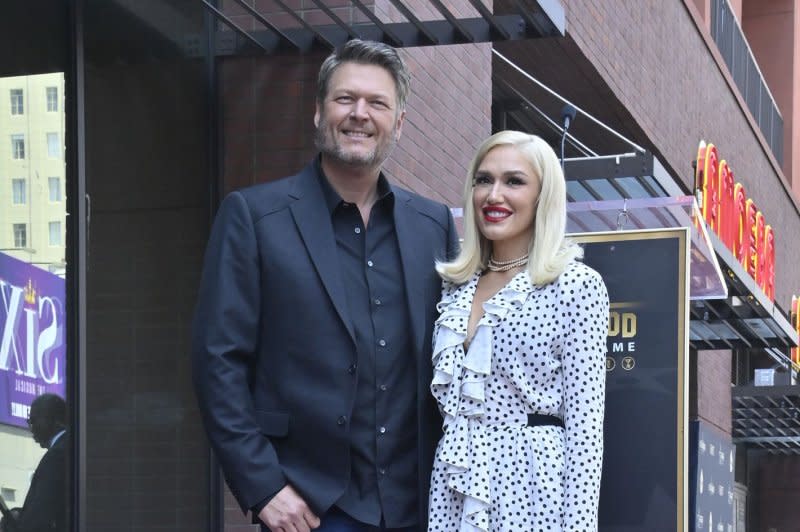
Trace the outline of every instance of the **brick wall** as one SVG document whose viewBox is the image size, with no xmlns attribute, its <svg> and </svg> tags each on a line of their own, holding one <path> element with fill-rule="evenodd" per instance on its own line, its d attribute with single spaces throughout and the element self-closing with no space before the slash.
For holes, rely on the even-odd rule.
<svg viewBox="0 0 800 532">
<path fill-rule="evenodd" d="M 225 484 L 224 495 L 224 512 L 223 516 L 224 522 L 225 532 L 258 532 L 261 528 L 257 525 L 252 524 L 252 519 L 250 514 L 244 515 L 232 494 Z"/>
<path fill-rule="evenodd" d="M 758 517 L 759 526 L 751 528 L 755 532 L 792 532 L 799 530 L 800 511 L 797 506 L 797 501 L 800 496 L 800 487 L 797 480 L 800 476 L 800 457 L 796 456 L 770 455 L 762 457 L 758 462 L 759 468 L 759 489 L 756 495 L 755 507 Z"/>
<path fill-rule="evenodd" d="M 698 352 L 693 351 L 691 356 L 692 360 L 690 367 L 692 385 L 691 392 L 695 399 L 690 401 L 690 418 L 699 418 L 715 426 L 727 434 L 731 434 L 732 429 L 731 368 L 732 358 L 730 350 L 706 350 Z"/>
<path fill-rule="evenodd" d="M 310 160 L 314 152 L 313 138 L 314 126 L 313 121 L 317 71 L 324 56 L 276 56 L 252 58 L 226 58 L 221 61 L 219 71 L 222 164 L 225 192 L 253 184 L 274 180 L 297 172 Z"/>
</svg>

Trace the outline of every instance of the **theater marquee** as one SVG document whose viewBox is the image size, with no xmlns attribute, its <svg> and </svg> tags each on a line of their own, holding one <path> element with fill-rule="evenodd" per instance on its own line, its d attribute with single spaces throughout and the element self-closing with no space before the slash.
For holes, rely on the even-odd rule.
<svg viewBox="0 0 800 532">
<path fill-rule="evenodd" d="M 600 532 L 634 531 L 663 532 L 688 531 L 688 457 L 688 284 L 689 232 L 687 228 L 583 234 L 573 236 L 585 249 L 585 263 L 597 270 L 607 285 L 611 302 L 608 334 L 606 408 L 604 434 L 604 460 L 600 502 Z"/>
<path fill-rule="evenodd" d="M 695 163 L 695 188 L 699 191 L 702 214 L 708 226 L 721 240 L 772 302 L 775 297 L 775 255 L 776 245 L 774 228 L 766 220 L 765 216 L 757 207 L 753 199 L 748 197 L 743 185 L 735 181 L 734 172 L 726 160 L 721 158 L 715 145 L 701 141 Z"/>
</svg>

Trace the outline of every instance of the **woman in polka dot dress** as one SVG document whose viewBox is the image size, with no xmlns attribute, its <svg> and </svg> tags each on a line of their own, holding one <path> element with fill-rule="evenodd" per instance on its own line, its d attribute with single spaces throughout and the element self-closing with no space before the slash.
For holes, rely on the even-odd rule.
<svg viewBox="0 0 800 532">
<path fill-rule="evenodd" d="M 444 418 L 444 435 L 437 448 L 430 492 L 429 531 L 581 531 L 596 531 L 602 459 L 608 297 L 604 283 L 596 272 L 578 261 L 583 251 L 564 237 L 566 221 L 566 187 L 556 154 L 540 137 L 507 130 L 492 136 L 482 144 L 472 162 L 465 190 L 465 235 L 462 252 L 453 262 L 436 265 L 445 282 L 434 334 L 434 376 L 431 388 Z"/>
</svg>

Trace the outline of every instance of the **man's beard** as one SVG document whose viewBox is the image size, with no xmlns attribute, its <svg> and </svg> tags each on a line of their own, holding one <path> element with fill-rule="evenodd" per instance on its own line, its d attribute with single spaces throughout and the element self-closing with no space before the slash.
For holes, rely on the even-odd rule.
<svg viewBox="0 0 800 532">
<path fill-rule="evenodd" d="M 380 167 L 390 154 L 396 143 L 396 129 L 393 129 L 388 137 L 390 141 L 376 145 L 372 151 L 365 153 L 354 152 L 345 150 L 335 139 L 335 137 L 331 132 L 325 117 L 320 117 L 319 123 L 316 129 L 314 136 L 315 146 L 322 154 L 331 159 L 351 166 L 355 166 L 367 168 L 376 168 Z"/>
</svg>

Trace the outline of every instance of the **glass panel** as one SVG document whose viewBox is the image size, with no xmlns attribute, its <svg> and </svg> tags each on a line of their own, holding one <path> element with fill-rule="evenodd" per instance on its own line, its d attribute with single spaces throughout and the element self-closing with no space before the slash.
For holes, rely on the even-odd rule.
<svg viewBox="0 0 800 532">
<path fill-rule="evenodd" d="M 11 148 L 12 154 L 11 158 L 15 160 L 20 160 L 25 159 L 25 136 L 21 134 L 11 134 Z"/>
<path fill-rule="evenodd" d="M 53 158 L 57 158 L 61 156 L 61 147 L 59 141 L 59 134 L 54 132 L 50 132 L 46 134 L 47 148 L 47 153 L 48 157 Z"/>
<path fill-rule="evenodd" d="M 613 187 L 609 180 L 605 179 L 593 179 L 584 181 L 585 185 L 595 191 L 599 196 L 605 200 L 609 200 L 622 199 L 623 197 L 617 189 Z"/>
<path fill-rule="evenodd" d="M 678 227 L 690 227 L 691 243 L 690 286 L 690 299 L 723 299 L 727 297 L 727 287 L 720 268 L 704 222 L 693 196 L 681 196 L 640 199 L 573 202 L 567 204 L 568 221 L 567 231 L 571 233 L 581 233 L 636 229 L 656 229 Z"/>
<path fill-rule="evenodd" d="M 0 530 L 30 531 L 43 530 L 69 532 L 69 503 L 72 499 L 69 476 L 72 460 L 67 451 L 72 438 L 68 412 L 68 343 L 75 339 L 68 336 L 66 277 L 67 240 L 64 233 L 67 223 L 65 201 L 50 202 L 49 177 L 58 178 L 64 198 L 68 176 L 63 148 L 49 158 L 46 132 L 57 133 L 61 146 L 67 137 L 67 110 L 62 101 L 54 111 L 48 112 L 47 87 L 55 88 L 62 97 L 68 84 L 64 76 L 68 69 L 68 3 L 61 0 L 43 0 L 35 2 L 5 2 L 0 20 L 0 36 L 13 45 L 6 54 L 0 54 L 0 495 L 2 515 Z M 51 241 L 51 222 L 61 225 L 61 239 Z"/>
<path fill-rule="evenodd" d="M 651 195 L 644 187 L 637 177 L 621 177 L 616 179 L 617 184 L 625 191 L 629 198 L 644 198 L 651 197 Z"/>
<path fill-rule="evenodd" d="M 84 1 L 87 190 L 92 202 L 87 258 L 86 439 L 86 532 L 103 532 L 117 530 L 190 532 L 220 529 L 210 525 L 210 454 L 190 381 L 189 329 L 213 202 L 209 196 L 213 181 L 209 174 L 209 121 L 214 112 L 209 102 L 208 64 L 199 51 L 205 49 L 205 9 L 202 2 L 175 0 L 135 2 L 88 0 Z"/>
<path fill-rule="evenodd" d="M 16 178 L 12 180 L 12 205 L 25 205 L 27 202 L 26 197 L 27 199 L 26 189 L 27 191 L 27 184 L 25 178 Z"/>
<path fill-rule="evenodd" d="M 644 181 L 648 184 L 651 190 L 656 192 L 650 196 L 664 196 L 668 195 L 655 178 L 652 176 L 646 175 L 648 176 L 643 176 Z"/>
<path fill-rule="evenodd" d="M 567 191 L 570 201 L 590 201 L 598 199 L 590 193 L 581 183 L 580 181 L 570 181 L 572 180 L 566 182 L 567 187 Z"/>
<path fill-rule="evenodd" d="M 48 179 L 49 201 L 54 202 L 61 201 L 62 196 L 61 193 L 61 181 L 59 177 L 49 177 Z"/>
<path fill-rule="evenodd" d="M 57 221 L 55 222 L 49 222 L 49 246 L 60 246 L 62 242 L 61 222 Z"/>
<path fill-rule="evenodd" d="M 57 112 L 59 108 L 58 101 L 58 87 L 46 87 L 47 109 L 48 112 Z"/>
<path fill-rule="evenodd" d="M 24 113 L 24 98 L 22 89 L 10 89 L 11 105 L 11 115 L 20 115 Z"/>
<path fill-rule="evenodd" d="M 66 221 L 65 203 L 52 201 L 52 182 L 57 183 L 58 195 L 66 176 L 65 158 L 60 141 L 64 137 L 66 116 L 63 112 L 48 112 L 47 86 L 63 91 L 65 80 L 62 71 L 42 74 L 0 77 L 0 93 L 10 93 L 10 112 L 3 113 L 0 99 L 0 116 L 11 114 L 11 120 L 0 120 L 0 138 L 10 139 L 10 150 L 0 149 L 0 189 L 12 191 L 10 195 L 0 194 L 0 350 L 0 497 L 16 516 L 20 530 L 67 530 L 65 505 L 67 500 L 66 417 L 65 247 L 62 229 Z"/>
</svg>

